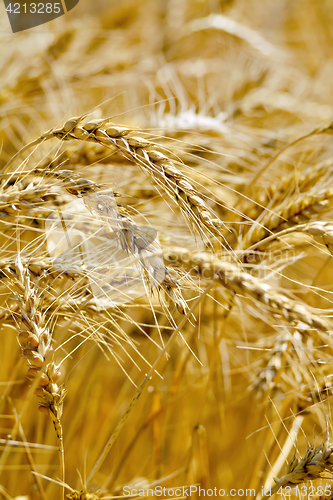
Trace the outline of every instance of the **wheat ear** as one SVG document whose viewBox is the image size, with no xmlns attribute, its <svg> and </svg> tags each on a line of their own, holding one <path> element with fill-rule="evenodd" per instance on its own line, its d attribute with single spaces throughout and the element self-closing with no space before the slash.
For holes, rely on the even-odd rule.
<svg viewBox="0 0 333 500">
<path fill-rule="evenodd" d="M 275 181 L 266 186 L 251 193 L 251 198 L 243 201 L 240 206 L 240 211 L 246 215 L 247 220 L 251 219 L 255 219 L 268 207 L 272 209 L 283 202 L 286 198 L 294 194 L 296 189 L 302 191 L 308 190 L 320 181 L 324 176 L 330 172 L 333 166 L 333 161 L 329 159 L 313 165 L 296 175 L 294 171 L 292 174 L 283 176 L 279 181 Z"/>
<path fill-rule="evenodd" d="M 258 179 L 281 154 L 291 147 L 306 139 L 315 135 L 324 134 L 333 134 L 333 121 L 328 126 L 318 127 L 306 134 L 297 138 L 291 142 L 286 145 L 281 149 L 258 171 L 250 182 L 247 186 L 245 190 L 242 194 L 244 195 L 248 193 Z"/>
<path fill-rule="evenodd" d="M 79 177 L 79 175 L 70 170 L 64 170 L 42 169 L 37 168 L 31 172 L 32 174 L 59 179 L 63 184 L 66 190 L 71 194 L 81 197 L 86 195 L 97 191 L 106 186 L 102 184 L 97 184 L 92 181 L 91 180 Z"/>
<path fill-rule="evenodd" d="M 183 248 L 176 247 L 172 247 L 162 253 L 167 264 L 182 268 L 208 279 L 215 279 L 227 289 L 237 294 L 244 295 L 256 300 L 265 305 L 274 317 L 278 317 L 286 320 L 289 324 L 295 321 L 300 321 L 309 326 L 323 332 L 328 332 L 332 329 L 329 321 L 315 314 L 306 304 L 295 300 L 286 295 L 271 285 L 266 283 L 247 272 L 242 270 L 238 265 L 218 259 L 212 254 L 191 252 Z"/>
<path fill-rule="evenodd" d="M 17 322 L 18 328 L 18 337 L 22 350 L 23 356 L 27 358 L 28 364 L 27 376 L 31 381 L 37 379 L 38 385 L 36 392 L 38 399 L 39 410 L 51 417 L 59 443 L 59 447 L 61 452 L 63 451 L 63 434 L 61 420 L 63 405 L 63 401 L 66 394 L 65 389 L 57 384 L 61 374 L 53 360 L 52 337 L 49 329 L 45 322 L 44 316 L 40 311 L 40 306 L 41 298 L 38 296 L 37 289 L 31 281 L 29 273 L 24 268 L 21 261 L 17 259 L 17 272 L 15 277 L 11 277 L 13 295 L 19 306 L 20 314 L 15 314 L 14 318 Z"/>
<path fill-rule="evenodd" d="M 288 486 L 293 487 L 301 483 L 312 480 L 320 479 L 323 473 L 329 471 L 333 471 L 333 446 L 325 447 L 327 445 L 323 444 L 316 448 L 311 446 L 300 460 L 295 457 L 289 464 L 287 470 L 287 474 L 278 479 L 279 478 L 273 478 L 276 484 L 271 488 L 269 492 L 262 497 L 262 500 L 266 500 L 269 498 L 281 488 Z"/>
<path fill-rule="evenodd" d="M 279 229 L 284 223 L 291 222 L 295 223 L 299 222 L 299 218 L 308 219 L 314 214 L 331 207 L 333 195 L 333 188 L 326 188 L 312 194 L 310 193 L 304 193 L 300 195 L 295 199 L 290 200 L 288 203 L 282 204 L 271 212 L 266 213 L 260 220 L 260 225 L 254 224 L 245 236 L 242 245 L 243 249 L 260 242 L 273 231 Z"/>
<path fill-rule="evenodd" d="M 110 124 L 109 120 L 97 120 L 86 123 L 80 127 L 82 116 L 67 121 L 61 129 L 52 129 L 36 140 L 22 148 L 6 165 L 2 173 L 6 173 L 17 156 L 29 148 L 52 138 L 63 140 L 91 141 L 108 147 L 119 152 L 128 159 L 132 161 L 145 171 L 177 204 L 186 218 L 192 225 L 194 221 L 197 227 L 205 229 L 216 236 L 220 237 L 223 223 L 208 206 L 200 193 L 193 186 L 190 179 L 186 176 L 176 167 L 177 162 L 160 151 L 158 145 L 142 137 L 133 135 L 133 130 L 123 126 Z"/>
<path fill-rule="evenodd" d="M 42 205 L 49 201 L 55 202 L 58 205 L 66 202 L 65 198 L 62 198 L 56 187 L 52 185 L 36 185 L 33 183 L 22 189 L 18 186 L 11 188 L 0 193 L 0 211 L 10 215 L 19 211 L 26 210 Z"/>
</svg>

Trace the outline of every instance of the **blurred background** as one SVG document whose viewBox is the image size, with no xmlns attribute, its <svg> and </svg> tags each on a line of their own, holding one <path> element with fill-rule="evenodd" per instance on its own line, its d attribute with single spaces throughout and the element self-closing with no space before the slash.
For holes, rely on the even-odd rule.
<svg viewBox="0 0 333 500">
<path fill-rule="evenodd" d="M 333 3 L 329 0 L 88 0 L 82 0 L 70 13 L 45 25 L 12 35 L 2 2 L 0 6 L 0 168 L 23 146 L 53 127 L 61 127 L 69 118 L 90 112 L 94 118 L 111 117 L 113 122 L 143 131 L 183 162 L 186 173 L 203 189 L 220 218 L 235 229 L 226 238 L 232 250 L 244 233 L 238 232 L 237 220 L 246 225 L 259 214 L 247 208 L 245 197 L 239 211 L 250 210 L 242 220 L 232 207 L 258 170 L 289 142 L 331 122 L 333 115 Z M 227 290 L 181 274 L 179 280 L 190 308 L 201 293 L 205 294 L 169 349 L 169 357 L 163 356 L 151 383 L 142 395 L 98 473 L 88 485 L 86 479 L 132 397 L 174 329 L 184 318 L 175 308 L 167 315 L 156 298 L 105 311 L 72 309 L 44 312 L 54 331 L 57 361 L 61 364 L 67 394 L 63 413 L 66 483 L 72 489 L 97 495 L 70 497 L 93 500 L 110 495 L 121 495 L 124 484 L 142 487 L 199 484 L 205 488 L 255 488 L 257 493 L 276 476 L 283 476 L 286 460 L 296 452 L 292 444 L 282 462 L 273 469 L 291 430 L 301 424 L 300 455 L 313 440 L 324 441 L 331 428 L 330 405 L 330 351 L 307 339 L 302 347 L 303 359 L 290 339 L 295 333 L 294 325 L 280 325 L 254 301 L 231 296 Z M 50 479 L 41 478 L 45 499 L 60 498 L 59 461 L 51 419 L 38 412 L 35 398 L 26 399 L 30 383 L 25 379 L 26 363 L 16 337 L 16 322 L 7 311 L 14 306 L 6 283 L 1 292 L 0 369 L 2 457 L 0 467 L 3 498 L 43 499 L 32 469 Z M 108 156 L 98 144 L 49 142 L 36 149 L 20 166 L 31 169 L 59 164 L 126 195 L 160 233 L 161 245 L 178 245 L 201 250 L 208 247 L 193 237 L 177 209 L 169 204 L 143 172 L 119 155 Z M 330 187 L 332 146 L 331 135 L 314 135 L 289 150 L 259 177 L 253 194 L 258 203 L 269 206 L 271 187 L 283 185 L 283 198 L 298 194 L 302 172 L 323 161 L 328 162 L 316 189 Z M 279 265 L 278 286 L 289 290 L 315 308 L 330 309 L 331 262 L 314 246 L 304 249 L 300 242 L 292 258 L 271 262 L 263 272 L 266 276 Z M 24 242 L 33 242 L 38 236 L 34 229 L 50 210 L 30 212 L 22 213 L 2 211 L 2 269 L 15 261 L 17 227 L 25 227 Z M 14 439 L 39 444 L 35 447 L 6 446 L 5 441 L 19 422 Z M 307 392 L 312 382 L 325 386 L 325 399 L 314 400 Z M 51 293 L 58 292 L 56 276 L 37 283 Z M 29 246 L 25 255 L 37 258 Z M 18 189 L 14 178 L 11 189 Z M 282 181 L 290 176 L 295 182 Z M 318 286 L 318 294 L 309 285 Z"/>
</svg>

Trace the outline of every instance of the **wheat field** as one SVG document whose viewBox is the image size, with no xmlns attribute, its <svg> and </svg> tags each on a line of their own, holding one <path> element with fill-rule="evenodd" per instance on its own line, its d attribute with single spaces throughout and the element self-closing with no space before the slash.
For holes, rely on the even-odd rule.
<svg viewBox="0 0 333 500">
<path fill-rule="evenodd" d="M 6 500 L 104 499 L 154 497 L 175 498 L 333 499 L 332 377 L 333 291 L 333 2 L 326 0 L 82 0 L 71 12 L 42 26 L 12 34 L 3 2 L 0 6 L 0 276 L 0 498 Z"/>
</svg>

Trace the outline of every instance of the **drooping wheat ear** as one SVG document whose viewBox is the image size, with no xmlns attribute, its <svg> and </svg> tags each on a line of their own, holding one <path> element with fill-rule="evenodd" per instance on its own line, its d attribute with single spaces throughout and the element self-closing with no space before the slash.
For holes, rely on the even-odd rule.
<svg viewBox="0 0 333 500">
<path fill-rule="evenodd" d="M 292 199 L 286 203 L 283 203 L 279 206 L 275 208 L 273 212 L 267 212 L 253 225 L 245 236 L 241 245 L 245 249 L 255 244 L 260 242 L 271 233 L 279 229 L 283 229 L 283 224 L 290 223 L 296 224 L 310 218 L 313 214 L 318 213 L 326 209 L 331 208 L 333 195 L 333 188 L 326 188 L 318 192 L 318 191 L 300 194 L 296 199 Z"/>
<path fill-rule="evenodd" d="M 11 290 L 19 306 L 20 314 L 15 314 L 14 317 L 19 328 L 18 333 L 18 337 L 22 350 L 23 356 L 27 358 L 28 364 L 27 377 L 31 380 L 38 379 L 38 386 L 36 392 L 38 399 L 39 410 L 51 417 L 59 443 L 60 451 L 63 451 L 63 434 L 61 420 L 63 406 L 63 402 L 66 392 L 63 386 L 59 386 L 57 383 L 61 374 L 53 360 L 52 336 L 48 327 L 45 323 L 44 315 L 40 311 L 40 304 L 42 299 L 38 295 L 37 287 L 31 282 L 29 273 L 24 268 L 21 261 L 18 258 L 16 278 L 11 276 Z"/>
<path fill-rule="evenodd" d="M 132 161 L 145 171 L 177 204 L 192 227 L 208 230 L 210 234 L 220 237 L 223 222 L 216 216 L 187 176 L 181 173 L 177 166 L 177 162 L 162 152 L 158 145 L 142 137 L 133 134 L 133 130 L 123 126 L 110 124 L 110 120 L 96 120 L 80 125 L 84 118 L 78 117 L 67 121 L 61 129 L 52 129 L 44 134 L 39 138 L 23 148 L 8 162 L 3 171 L 5 173 L 19 154 L 30 148 L 54 137 L 64 141 L 72 140 L 83 141 L 91 141 L 108 147 L 114 151 L 118 151 L 128 159 Z"/>
<path fill-rule="evenodd" d="M 237 294 L 249 297 L 267 306 L 267 310 L 275 317 L 285 319 L 290 325 L 297 320 L 309 326 L 322 332 L 328 332 L 332 330 L 332 326 L 328 320 L 319 316 L 306 304 L 291 298 L 275 287 L 265 282 L 245 271 L 239 266 L 230 262 L 224 261 L 217 258 L 212 254 L 191 252 L 186 249 L 177 247 L 172 247 L 162 253 L 167 264 L 183 268 L 207 279 L 215 279 L 227 289 Z"/>
<path fill-rule="evenodd" d="M 293 487 L 301 483 L 308 481 L 319 479 L 321 478 L 323 473 L 333 471 L 333 447 L 332 445 L 328 447 L 324 444 L 323 444 L 316 448 L 311 446 L 300 460 L 295 457 L 288 465 L 287 470 L 287 474 L 278 479 L 279 478 L 274 478 L 275 484 L 266 495 L 262 496 L 262 500 L 266 500 L 269 498 L 281 488 L 288 486 Z"/>
</svg>

